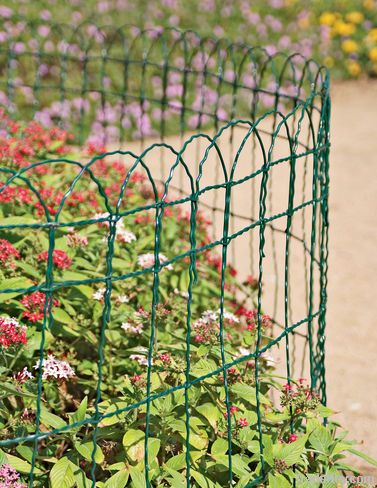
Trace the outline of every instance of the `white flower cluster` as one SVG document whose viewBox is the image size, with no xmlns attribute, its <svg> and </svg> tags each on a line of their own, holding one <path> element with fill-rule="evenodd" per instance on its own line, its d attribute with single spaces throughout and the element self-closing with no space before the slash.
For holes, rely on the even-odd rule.
<svg viewBox="0 0 377 488">
<path fill-rule="evenodd" d="M 94 297 L 92 298 L 98 301 L 101 301 L 104 297 L 105 291 L 106 293 L 106 288 L 101 288 L 99 289 L 93 293 L 92 297 Z"/>
<path fill-rule="evenodd" d="M 217 312 L 210 310 L 208 310 L 202 313 L 202 315 L 201 320 L 208 323 L 211 322 L 218 322 L 220 319 L 221 312 L 220 308 Z M 239 323 L 239 319 L 232 313 L 224 309 L 223 314 L 223 318 L 227 321 L 233 323 Z"/>
<path fill-rule="evenodd" d="M 136 236 L 130 231 L 128 231 L 125 227 L 123 219 L 122 218 L 117 221 L 116 226 L 116 238 L 120 241 L 127 244 L 136 241 Z M 108 213 L 100 213 L 95 215 L 95 219 L 106 218 L 110 217 Z M 104 225 L 109 228 L 109 222 L 107 221 L 104 221 L 100 223 Z"/>
<path fill-rule="evenodd" d="M 47 359 L 43 359 L 42 366 L 42 379 L 49 379 L 53 378 L 60 379 L 68 379 L 73 376 L 75 376 L 75 372 L 68 363 L 68 362 L 56 359 L 53 354 L 49 354 Z M 34 369 L 39 369 L 39 362 L 34 366 Z"/>
<path fill-rule="evenodd" d="M 145 356 L 138 354 L 134 354 L 130 356 L 130 359 L 133 360 L 137 361 L 140 365 L 144 366 L 148 366 L 148 358 Z M 152 363 L 153 365 L 153 360 Z"/>
<path fill-rule="evenodd" d="M 144 269 L 153 267 L 155 262 L 154 255 L 153 253 L 146 253 L 148 254 L 143 254 L 138 256 L 138 264 Z M 161 253 L 159 253 L 159 259 L 160 263 L 163 263 L 169 260 L 167 257 Z M 171 264 L 168 264 L 168 265 L 164 267 L 169 270 L 172 270 L 173 268 Z"/>
<path fill-rule="evenodd" d="M 126 332 L 128 332 L 132 334 L 141 334 L 143 330 L 143 324 L 139 324 L 135 325 L 129 322 L 124 322 L 123 324 L 122 322 L 121 328 Z"/>
</svg>

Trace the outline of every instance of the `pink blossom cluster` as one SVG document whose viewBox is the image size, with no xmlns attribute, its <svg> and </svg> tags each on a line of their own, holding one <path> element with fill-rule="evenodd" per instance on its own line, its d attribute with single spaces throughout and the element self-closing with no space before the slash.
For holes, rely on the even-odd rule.
<svg viewBox="0 0 377 488">
<path fill-rule="evenodd" d="M 53 379 L 68 379 L 75 376 L 75 372 L 71 367 L 66 361 L 56 359 L 53 354 L 49 354 L 47 359 L 43 359 L 42 366 L 42 379 L 46 380 Z M 39 362 L 37 362 L 33 369 L 39 369 Z"/>
<path fill-rule="evenodd" d="M 194 335 L 195 342 L 205 344 L 213 344 L 218 342 L 219 335 L 220 329 L 220 322 L 221 310 L 215 311 L 208 310 L 208 311 L 203 312 L 202 316 L 198 320 L 193 323 L 192 329 L 195 336 Z M 239 322 L 239 318 L 230 312 L 223 310 L 223 323 L 226 324 L 232 325 Z"/>
<path fill-rule="evenodd" d="M 4 239 L 0 239 L 0 265 L 3 267 L 7 267 L 14 268 L 16 264 L 14 259 L 18 259 L 20 258 L 20 254 L 18 250 L 8 241 Z"/>
<path fill-rule="evenodd" d="M 116 239 L 121 242 L 128 244 L 134 241 L 136 241 L 136 236 L 130 231 L 125 228 L 124 222 L 122 218 L 116 222 Z M 100 213 L 95 215 L 95 219 L 109 218 L 109 214 L 107 213 Z M 101 225 L 106 225 L 104 226 L 109 227 L 109 222 L 107 221 L 103 221 L 105 222 L 100 222 Z"/>
<path fill-rule="evenodd" d="M 148 253 L 140 255 L 139 255 L 137 259 L 139 265 L 144 269 L 151 268 L 153 267 L 155 262 L 155 258 L 153 253 Z M 160 263 L 165 263 L 169 259 L 164 255 L 165 254 L 159 253 L 159 259 Z M 172 270 L 173 268 L 171 264 L 167 265 L 163 267 L 169 270 Z"/>
<path fill-rule="evenodd" d="M 72 261 L 65 252 L 66 251 L 55 249 L 52 254 L 52 259 L 53 263 L 57 268 L 62 269 L 67 269 L 72 265 Z M 45 251 L 41 253 L 37 256 L 38 261 L 48 262 L 48 251 Z"/>
<path fill-rule="evenodd" d="M 9 464 L 4 464 L 0 466 L 0 488 L 26 488 L 26 485 L 20 482 L 20 476 L 16 469 Z"/>
</svg>

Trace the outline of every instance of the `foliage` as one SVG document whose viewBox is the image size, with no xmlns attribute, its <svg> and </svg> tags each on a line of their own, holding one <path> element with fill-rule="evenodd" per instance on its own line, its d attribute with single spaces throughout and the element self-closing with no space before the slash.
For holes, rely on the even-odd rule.
<svg viewBox="0 0 377 488">
<path fill-rule="evenodd" d="M 81 168 L 67 162 L 73 149 L 68 133 L 56 128 L 45 130 L 38 123 L 16 124 L 2 112 L 2 125 L 8 136 L 1 139 L 3 177 L 26 170 L 31 186 L 16 178 L 0 192 L 2 224 L 0 253 L 1 269 L 1 400 L 0 407 L 1 441 L 35 434 L 37 419 L 41 436 L 34 459 L 32 441 L 4 444 L 2 452 L 3 473 L 9 473 L 8 486 L 29 482 L 28 474 L 35 460 L 33 487 L 90 487 L 94 478 L 96 487 L 144 487 L 146 470 L 152 487 L 183 486 L 189 478 L 192 487 L 226 487 L 231 470 L 235 486 L 242 488 L 265 472 L 270 486 L 291 486 L 297 475 L 354 472 L 352 467 L 344 464 L 345 453 L 358 453 L 333 422 L 323 426 L 322 420 L 332 414 L 303 378 L 281 386 L 269 354 L 272 319 L 257 308 L 258 281 L 251 277 L 241 284 L 234 269 L 224 266 L 225 289 L 221 286 L 222 262 L 219 251 L 210 247 L 207 231 L 209 222 L 204 214 L 196 213 L 195 243 L 203 249 L 195 255 L 197 278 L 189 264 L 193 236 L 188 232 L 193 206 L 178 205 L 175 195 L 164 195 L 164 188 L 153 188 L 141 168 L 127 168 L 119 159 L 101 156 L 93 159 L 91 179 L 85 171 L 72 189 Z M 161 216 L 161 251 L 155 264 L 156 214 Z M 159 303 L 153 293 L 153 282 L 159 277 Z M 56 164 L 29 164 L 56 157 Z M 37 407 L 38 385 L 43 386 L 39 413 Z M 63 225 L 52 228 L 44 223 L 55 220 Z M 54 284 L 52 297 L 46 289 L 47 283 Z M 280 402 L 272 401 L 272 392 L 280 394 Z M 33 232 L 22 227 L 22 222 L 34 226 Z M 260 354 L 256 370 L 256 350 L 266 351 Z M 103 196 L 98 190 L 95 181 L 103 185 Z M 41 344 L 45 359 L 39 361 Z M 107 248 L 113 249 L 111 264 Z M 364 459 L 376 463 L 359 452 Z"/>
</svg>

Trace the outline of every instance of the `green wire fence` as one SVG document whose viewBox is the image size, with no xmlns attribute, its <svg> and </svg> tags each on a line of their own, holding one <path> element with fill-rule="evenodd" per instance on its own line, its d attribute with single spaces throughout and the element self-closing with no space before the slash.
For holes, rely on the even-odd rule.
<svg viewBox="0 0 377 488">
<path fill-rule="evenodd" d="M 10 448 L 24 444 L 33 446 L 29 486 L 33 486 L 39 443 L 75 427 L 92 426 L 91 486 L 96 486 L 96 442 L 100 423 L 106 419 L 145 405 L 145 486 L 152 486 L 149 476 L 148 456 L 152 402 L 180 390 L 184 391 L 186 432 L 185 453 L 187 487 L 191 485 L 190 462 L 190 387 L 223 373 L 228 417 L 228 460 L 229 484 L 233 482 L 232 453 L 232 431 L 228 390 L 228 370 L 254 358 L 261 472 L 248 486 L 258 485 L 265 477 L 263 435 L 259 394 L 260 356 L 282 345 L 279 373 L 289 382 L 298 372 L 309 375 L 311 388 L 319 390 L 322 403 L 326 404 L 325 343 L 328 236 L 329 140 L 330 97 L 328 72 L 324 68 L 298 54 L 286 55 L 223 40 L 199 37 L 196 33 L 165 29 L 140 30 L 134 27 L 99 27 L 89 22 L 76 27 L 50 22 L 48 32 L 42 28 L 47 22 L 14 19 L 13 34 L 0 44 L 0 100 L 15 120 L 32 119 L 66 129 L 74 135 L 75 157 L 40 161 L 18 171 L 2 167 L 3 183 L 0 193 L 15 184 L 26 185 L 39 199 L 44 214 L 39 223 L 0 223 L 1 234 L 17 229 L 30 232 L 47 231 L 48 257 L 44 282 L 27 287 L 1 288 L 0 294 L 42 292 L 46 295 L 40 349 L 35 433 L 0 440 L 0 446 Z M 63 427 L 41 430 L 42 374 L 46 335 L 53 325 L 53 298 L 57 291 L 75 286 L 101 284 L 105 289 L 98 353 L 98 375 L 93 415 Z M 111 297 L 113 285 L 143 275 L 153 275 L 146 390 L 145 398 L 104 414 L 100 409 L 103 366 L 110 360 L 103 355 L 112 309 Z M 169 265 L 185 262 L 188 270 L 186 321 L 185 382 L 154 394 L 151 381 L 154 349 L 157 340 L 156 315 L 161 298 L 160 276 Z M 191 303 L 198 280 L 197 259 L 201 254 L 216 247 L 220 249 L 222 263 L 219 268 L 220 362 L 214 370 L 196 378 L 192 377 L 190 348 L 192 317 Z M 69 227 L 79 228 L 94 223 L 107 223 L 105 276 L 61 281 L 55 277 L 53 257 L 58 232 Z M 255 350 L 229 362 L 225 353 L 224 304 L 227 287 L 226 269 L 230 264 L 244 278 L 250 274 L 257 278 L 257 333 Z M 135 271 L 126 269 L 115 275 L 113 261 L 117 223 L 121 218 L 137 215 L 149 209 L 155 211 L 154 267 Z M 77 168 L 76 175 L 62 198 L 57 212 L 52 214 L 30 175 L 34 169 L 62 164 Z M 162 231 L 166 209 L 186 204 L 189 210 L 187 250 L 166 261 L 160 261 Z M 85 219 L 67 219 L 64 213 L 71 194 L 83 178 L 90 178 L 107 215 Z M 114 205 L 92 169 L 97 161 L 120 157 L 132 163 Z M 153 194 L 154 203 L 124 210 L 122 206 L 132 173 L 140 169 L 144 171 Z M 197 242 L 197 215 L 200 209 L 212 216 L 211 242 Z M 261 320 L 262 309 L 268 311 L 273 318 L 274 332 L 268 345 L 262 343 Z M 85 141 L 106 147 L 107 152 L 88 159 L 82 148 Z"/>
</svg>

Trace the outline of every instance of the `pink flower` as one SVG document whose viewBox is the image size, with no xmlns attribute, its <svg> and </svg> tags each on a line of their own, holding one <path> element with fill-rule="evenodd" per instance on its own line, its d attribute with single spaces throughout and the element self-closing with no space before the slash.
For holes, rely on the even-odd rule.
<svg viewBox="0 0 377 488">
<path fill-rule="evenodd" d="M 49 354 L 47 359 L 43 359 L 42 366 L 42 379 L 47 380 L 55 378 L 56 379 L 68 379 L 75 376 L 75 372 L 68 363 L 68 362 L 56 359 L 52 354 Z M 39 362 L 37 362 L 33 369 L 39 369 Z"/>
<path fill-rule="evenodd" d="M 146 253 L 148 254 L 143 254 L 139 256 L 138 256 L 137 260 L 139 265 L 144 269 L 151 268 L 154 266 L 155 259 L 154 258 L 154 254 L 152 253 Z M 159 259 L 160 263 L 164 263 L 169 260 L 166 256 L 160 253 L 159 255 Z M 172 270 L 173 268 L 171 264 L 168 265 L 163 268 L 169 269 L 167 270 Z"/>
<path fill-rule="evenodd" d="M 29 372 L 26 366 L 21 370 L 21 371 L 13 375 L 13 378 L 17 383 L 22 384 L 26 382 L 26 381 L 34 378 L 34 377 L 31 372 Z"/>
<path fill-rule="evenodd" d="M 19 482 L 20 475 L 11 465 L 7 464 L 0 465 L 0 488 L 26 488 L 25 484 Z"/>
</svg>

